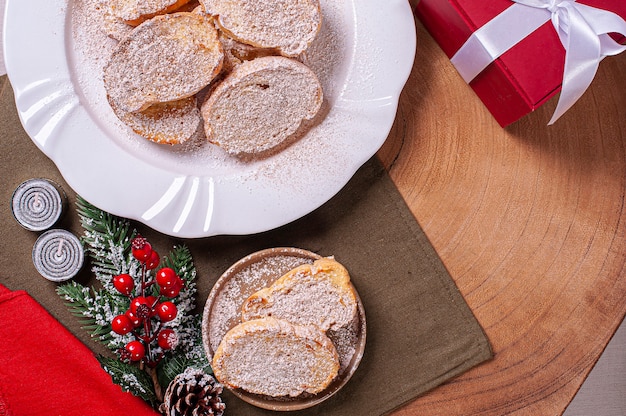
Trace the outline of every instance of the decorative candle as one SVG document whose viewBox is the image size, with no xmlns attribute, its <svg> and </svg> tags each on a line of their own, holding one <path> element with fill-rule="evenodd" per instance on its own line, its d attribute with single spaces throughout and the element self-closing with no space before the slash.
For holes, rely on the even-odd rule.
<svg viewBox="0 0 626 416">
<path fill-rule="evenodd" d="M 58 221 L 62 214 L 65 203 L 65 196 L 61 188 L 49 180 L 40 178 L 35 178 L 26 181 L 19 185 L 13 194 L 12 201 L 12 211 L 15 218 L 23 227 L 31 231 L 42 231 L 50 228 Z"/>
<path fill-rule="evenodd" d="M 59 282 L 70 279 L 76 275 L 82 267 L 84 259 L 84 251 L 80 240 L 72 233 L 64 230 L 56 229 L 52 229 L 42 234 L 35 243 L 32 254 L 32 258 L 35 266 L 39 273 L 48 280 Z"/>
</svg>

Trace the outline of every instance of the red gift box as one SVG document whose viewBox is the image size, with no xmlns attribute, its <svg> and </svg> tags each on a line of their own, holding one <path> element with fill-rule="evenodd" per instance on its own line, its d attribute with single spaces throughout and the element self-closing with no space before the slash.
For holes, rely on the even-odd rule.
<svg viewBox="0 0 626 416">
<path fill-rule="evenodd" d="M 494 61 L 470 82 L 470 85 L 501 126 L 509 125 L 542 105 L 559 91 L 563 80 L 565 59 L 565 50 L 561 43 L 552 23 L 548 21 Z M 473 33 L 515 3 L 510 0 L 421 0 L 416 7 L 416 15 L 448 56 L 452 58 Z M 583 0 L 578 3 L 613 12 L 622 17 L 626 17 L 626 0 Z M 625 40 L 621 36 L 618 40 Z"/>
</svg>

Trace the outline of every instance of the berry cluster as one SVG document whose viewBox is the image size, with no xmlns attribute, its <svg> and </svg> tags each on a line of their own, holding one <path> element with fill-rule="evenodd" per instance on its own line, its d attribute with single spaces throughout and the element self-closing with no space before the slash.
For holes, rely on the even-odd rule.
<svg viewBox="0 0 626 416">
<path fill-rule="evenodd" d="M 141 263 L 142 268 L 140 284 L 136 285 L 133 277 L 128 274 L 120 274 L 113 277 L 113 285 L 119 293 L 129 298 L 130 304 L 126 312 L 113 318 L 111 325 L 113 332 L 122 335 L 132 333 L 135 339 L 127 343 L 124 348 L 119 351 L 122 360 L 138 362 L 142 361 L 150 367 L 156 366 L 162 357 L 164 350 L 169 350 L 175 347 L 178 341 L 177 333 L 172 329 L 164 326 L 175 319 L 178 313 L 177 307 L 170 299 L 175 298 L 184 286 L 184 282 L 171 267 L 162 267 L 156 273 L 153 279 L 148 280 L 149 272 L 157 268 L 160 263 L 160 257 L 147 240 L 140 235 L 131 240 L 132 256 Z M 155 358 L 152 350 L 155 342 L 162 350 Z"/>
</svg>

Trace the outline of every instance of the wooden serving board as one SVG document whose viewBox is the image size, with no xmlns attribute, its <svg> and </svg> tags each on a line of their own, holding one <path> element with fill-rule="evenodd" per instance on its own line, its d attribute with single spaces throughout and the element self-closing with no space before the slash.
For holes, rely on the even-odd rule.
<svg viewBox="0 0 626 416">
<path fill-rule="evenodd" d="M 494 415 L 509 414 L 532 415 L 557 415 L 563 413 L 626 314 L 626 203 L 626 54 L 604 59 L 591 88 L 554 126 L 546 126 L 556 105 L 556 98 L 526 117 L 503 130 L 495 121 L 423 27 L 417 21 L 417 53 L 412 73 L 401 97 L 396 121 L 387 141 L 378 154 L 421 226 L 425 231 L 492 343 L 495 358 L 430 392 L 393 413 L 397 415 Z"/>
</svg>

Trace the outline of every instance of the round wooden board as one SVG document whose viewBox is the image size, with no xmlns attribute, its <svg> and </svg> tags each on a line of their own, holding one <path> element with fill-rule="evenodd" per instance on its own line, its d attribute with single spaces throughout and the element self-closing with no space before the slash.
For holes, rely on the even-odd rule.
<svg viewBox="0 0 626 416">
<path fill-rule="evenodd" d="M 593 84 L 578 103 L 553 126 L 546 126 L 557 103 L 554 98 L 538 110 L 504 129 L 499 126 L 418 21 L 418 44 L 414 68 L 401 98 L 397 119 L 387 141 L 378 154 L 417 219 L 431 241 L 492 343 L 495 357 L 396 411 L 394 415 L 499 415 L 503 414 L 556 415 L 564 411 L 626 314 L 625 238 L 626 136 L 626 54 L 604 59 Z"/>
</svg>

